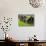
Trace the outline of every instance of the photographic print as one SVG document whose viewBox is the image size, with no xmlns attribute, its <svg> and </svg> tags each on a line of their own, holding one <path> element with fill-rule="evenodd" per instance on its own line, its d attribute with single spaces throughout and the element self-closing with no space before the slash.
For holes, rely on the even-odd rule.
<svg viewBox="0 0 46 46">
<path fill-rule="evenodd" d="M 21 26 L 34 26 L 34 15 L 32 14 L 28 15 L 30 14 L 24 14 L 26 15 L 22 14 L 19 14 L 18 17 L 18 25 Z"/>
</svg>

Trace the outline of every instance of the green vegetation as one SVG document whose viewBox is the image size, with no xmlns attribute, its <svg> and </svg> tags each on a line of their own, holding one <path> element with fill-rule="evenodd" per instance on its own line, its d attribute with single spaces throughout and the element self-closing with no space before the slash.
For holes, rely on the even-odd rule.
<svg viewBox="0 0 46 46">
<path fill-rule="evenodd" d="M 26 23 L 22 21 L 18 20 L 18 25 L 21 26 L 32 26 L 33 24 L 32 23 L 30 24 Z"/>
</svg>

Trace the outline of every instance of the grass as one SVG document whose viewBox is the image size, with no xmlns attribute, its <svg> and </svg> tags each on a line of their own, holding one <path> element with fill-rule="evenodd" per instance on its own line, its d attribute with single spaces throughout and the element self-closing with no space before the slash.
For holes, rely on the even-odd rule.
<svg viewBox="0 0 46 46">
<path fill-rule="evenodd" d="M 30 24 L 26 23 L 22 21 L 18 20 L 18 25 L 21 26 L 32 26 L 33 24 L 32 23 Z"/>
</svg>

